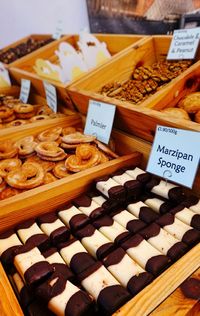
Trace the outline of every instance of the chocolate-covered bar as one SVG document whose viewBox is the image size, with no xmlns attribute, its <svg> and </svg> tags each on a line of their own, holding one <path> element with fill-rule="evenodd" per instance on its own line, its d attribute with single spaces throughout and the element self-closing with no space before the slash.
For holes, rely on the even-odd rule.
<svg viewBox="0 0 200 316">
<path fill-rule="evenodd" d="M 87 216 L 88 216 L 92 219 L 94 219 L 102 215 L 106 212 L 104 208 L 100 206 L 89 197 L 90 196 L 84 195 L 82 195 L 73 200 L 73 204 L 83 213 Z"/>
<path fill-rule="evenodd" d="M 55 213 L 50 213 L 42 216 L 38 217 L 38 222 L 40 225 L 41 230 L 48 236 L 49 236 L 51 241 L 53 245 L 55 245 L 61 242 L 63 242 L 69 239 L 70 235 L 70 231 L 56 215 Z"/>
<path fill-rule="evenodd" d="M 117 202 L 109 199 L 107 199 L 101 194 L 96 190 L 94 190 L 87 193 L 87 195 L 96 203 L 100 206 L 104 208 L 106 212 L 108 212 L 112 210 L 117 206 Z"/>
<path fill-rule="evenodd" d="M 11 264 L 13 260 L 14 254 L 14 250 L 21 246 L 22 244 L 18 237 L 15 233 L 14 230 L 10 230 L 8 231 L 0 234 L 0 253 L 1 261 L 6 265 Z"/>
<path fill-rule="evenodd" d="M 127 207 L 127 209 L 131 214 L 135 215 L 135 216 L 143 221 L 148 224 L 153 222 L 158 218 L 158 214 L 155 212 L 144 203 L 141 201 L 137 201 L 137 202 L 129 204 Z"/>
<path fill-rule="evenodd" d="M 197 214 L 195 213 L 191 210 L 186 207 L 182 206 L 184 205 L 180 205 L 170 211 L 172 212 L 171 213 L 175 215 L 176 218 L 196 229 L 200 230 L 200 214 Z"/>
<path fill-rule="evenodd" d="M 64 243 L 59 244 L 58 247 L 60 249 L 60 253 L 63 259 L 66 263 L 72 270 L 75 274 L 78 274 L 82 272 L 86 269 L 91 266 L 96 262 L 90 254 L 88 253 L 79 240 L 73 238 L 73 239 L 70 240 Z"/>
<path fill-rule="evenodd" d="M 119 210 L 111 213 L 110 215 L 114 220 L 125 228 L 132 233 L 136 233 L 140 230 L 144 228 L 146 225 L 146 223 L 142 221 L 132 214 L 126 210 Z"/>
<path fill-rule="evenodd" d="M 74 274 L 72 272 L 66 264 L 62 257 L 61 256 L 58 252 L 56 248 L 51 248 L 42 253 L 46 260 L 51 264 L 54 269 L 55 272 L 62 275 L 66 280 L 69 280 L 73 282 L 75 278 Z"/>
<path fill-rule="evenodd" d="M 153 276 L 149 273 L 145 271 L 133 260 L 130 258 L 122 248 L 118 248 L 111 253 L 105 258 L 103 259 L 103 263 L 105 266 L 109 271 L 120 283 L 123 287 L 127 288 L 128 291 L 133 295 L 135 295 L 153 280 Z"/>
<path fill-rule="evenodd" d="M 126 191 L 126 198 L 128 199 L 132 199 L 134 200 L 138 198 L 138 197 L 141 193 L 142 189 L 142 185 L 139 181 L 135 180 L 123 170 L 120 170 L 111 175 L 113 180 L 117 181 L 116 182 L 124 187 Z"/>
<path fill-rule="evenodd" d="M 142 235 L 151 245 L 159 250 L 163 254 L 168 256 L 171 260 L 175 260 L 182 256 L 186 251 L 187 249 L 187 245 L 182 242 L 181 242 L 173 236 L 163 229 L 157 224 L 156 223 L 152 223 L 152 224 L 140 231 L 140 235 Z"/>
<path fill-rule="evenodd" d="M 143 202 L 154 211 L 159 214 L 164 214 L 170 211 L 173 207 L 172 202 L 171 204 L 168 200 L 166 201 L 165 201 L 159 198 L 152 195 L 146 195 L 148 194 L 144 195 L 143 195 L 140 197 Z"/>
<path fill-rule="evenodd" d="M 36 222 L 32 219 L 31 219 L 22 223 L 17 226 L 17 233 L 19 237 L 24 244 L 26 243 L 30 243 L 32 245 L 36 246 L 42 251 L 48 248 L 50 244 L 49 238 L 48 237 L 39 227 Z"/>
<path fill-rule="evenodd" d="M 126 169 L 126 173 L 134 179 L 144 184 L 144 183 L 148 182 L 151 178 L 151 175 L 143 170 L 137 167 L 133 168 L 130 168 Z"/>
<path fill-rule="evenodd" d="M 84 225 L 88 224 L 89 220 L 89 217 L 84 214 L 73 205 L 71 204 L 67 204 L 64 209 L 59 211 L 58 214 L 59 217 L 63 222 L 66 225 L 73 231 L 83 227 Z"/>
<path fill-rule="evenodd" d="M 194 212 L 198 214 L 200 214 L 200 199 L 198 197 L 194 196 L 191 196 L 189 197 L 182 202 L 181 204 L 187 207 Z"/>
<path fill-rule="evenodd" d="M 145 187 L 147 191 L 151 192 L 157 195 L 167 199 L 171 199 L 172 201 L 179 202 L 183 200 L 183 191 L 181 187 L 176 185 L 169 182 L 167 182 L 158 178 L 152 177 L 152 179 L 147 183 Z"/>
<path fill-rule="evenodd" d="M 170 261 L 169 259 L 144 239 L 141 235 L 137 234 L 136 234 L 122 244 L 121 247 L 127 252 L 130 257 L 134 260 L 145 270 L 153 274 L 153 275 L 157 275 L 163 271 L 168 265 Z"/>
<path fill-rule="evenodd" d="M 179 240 L 185 243 L 190 246 L 197 243 L 200 239 L 200 233 L 199 231 L 184 223 L 177 218 L 173 214 L 169 213 L 167 213 L 159 218 L 156 222 L 156 223 L 169 233 Z"/>
<path fill-rule="evenodd" d="M 51 266 L 40 252 L 39 249 L 29 243 L 15 250 L 14 264 L 21 277 L 25 280 L 26 283 L 30 286 L 42 281 L 44 279 L 48 277 L 53 271 L 53 267 Z"/>
<path fill-rule="evenodd" d="M 106 197 L 112 200 L 114 200 L 120 202 L 125 201 L 126 196 L 126 192 L 125 188 L 121 185 L 120 185 L 110 177 L 108 176 L 106 176 L 97 180 L 96 181 L 96 189 L 100 192 Z"/>
<path fill-rule="evenodd" d="M 14 289 L 16 290 L 18 298 L 19 298 L 21 306 L 24 308 L 28 308 L 27 307 L 34 299 L 34 295 L 26 285 L 24 281 L 18 272 L 15 270 L 13 272 L 11 276 L 12 280 L 12 285 L 14 282 Z"/>
<path fill-rule="evenodd" d="M 107 255 L 108 253 L 114 249 L 114 244 L 106 237 L 93 226 L 89 224 L 80 230 L 78 230 L 75 234 L 80 240 L 81 238 L 81 242 L 88 252 L 95 258 L 101 259 Z"/>
<path fill-rule="evenodd" d="M 116 310 L 130 299 L 130 295 L 125 288 L 122 287 L 119 283 L 103 265 L 98 261 L 96 264 L 89 268 L 79 275 L 79 279 L 83 287 L 89 294 L 93 296 L 99 306 L 102 310 L 102 313 L 112 313 L 116 311 Z"/>
<path fill-rule="evenodd" d="M 111 241 L 116 243 L 118 245 L 125 240 L 130 237 L 130 234 L 127 229 L 126 229 L 121 225 L 117 222 L 113 220 L 114 219 L 107 215 L 100 218 L 93 222 L 93 225 L 105 236 Z"/>
<path fill-rule="evenodd" d="M 64 316 L 62 315 L 73 316 L 89 316 L 94 314 L 94 306 L 92 298 L 85 292 L 73 284 L 68 280 L 64 279 L 61 275 L 53 274 L 48 280 L 39 286 L 38 286 L 36 290 L 36 294 L 47 304 L 49 309 L 58 316 Z"/>
</svg>

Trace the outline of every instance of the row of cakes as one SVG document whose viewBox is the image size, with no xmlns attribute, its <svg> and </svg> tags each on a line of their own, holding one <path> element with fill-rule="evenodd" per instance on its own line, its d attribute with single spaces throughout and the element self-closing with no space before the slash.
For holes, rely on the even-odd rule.
<svg viewBox="0 0 200 316">
<path fill-rule="evenodd" d="M 24 310 L 29 316 L 35 309 L 39 314 L 56 315 L 92 315 L 101 313 L 108 314 L 112 313 L 138 293 L 178 259 L 199 242 L 200 238 L 200 225 L 199 198 L 192 195 L 185 195 L 182 188 L 154 177 L 139 168 L 129 168 L 117 170 L 118 171 L 105 177 L 96 179 L 93 190 L 88 191 L 74 199 L 70 203 L 55 211 L 21 223 L 0 235 L 0 249 L 1 259 L 7 272 L 12 280 L 18 293 L 19 299 Z M 47 314 L 46 308 L 52 311 Z"/>
</svg>

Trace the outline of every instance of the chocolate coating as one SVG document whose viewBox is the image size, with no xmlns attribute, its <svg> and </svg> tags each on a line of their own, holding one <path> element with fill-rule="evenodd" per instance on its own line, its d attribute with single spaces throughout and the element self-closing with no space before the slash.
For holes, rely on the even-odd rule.
<svg viewBox="0 0 200 316">
<path fill-rule="evenodd" d="M 75 281 L 75 277 L 73 273 L 66 264 L 58 263 L 55 263 L 51 264 L 54 269 L 54 270 L 58 275 L 62 275 L 62 277 L 66 280 L 71 280 L 69 281 L 73 282 Z"/>
<path fill-rule="evenodd" d="M 138 219 L 139 220 L 134 219 L 136 220 L 132 220 L 128 222 L 126 227 L 128 231 L 129 230 L 131 233 L 135 233 L 134 234 L 138 232 L 146 226 L 146 224 L 142 221 Z"/>
<path fill-rule="evenodd" d="M 71 230 L 75 231 L 83 227 L 89 223 L 89 217 L 84 214 L 77 214 L 75 215 L 71 218 L 69 222 L 69 227 L 70 225 Z"/>
<path fill-rule="evenodd" d="M 199 214 L 195 214 L 192 218 L 190 225 L 194 228 L 198 230 L 200 230 L 200 215 Z"/>
<path fill-rule="evenodd" d="M 106 268 L 112 265 L 114 265 L 120 263 L 123 258 L 126 254 L 126 252 L 121 248 L 117 248 L 117 249 L 111 252 L 107 257 L 103 259 L 103 262 Z"/>
<path fill-rule="evenodd" d="M 108 242 L 97 249 L 96 255 L 99 260 L 101 260 L 106 256 L 112 251 L 115 249 L 115 245 L 111 242 Z"/>
<path fill-rule="evenodd" d="M 151 273 L 155 276 L 156 276 L 162 272 L 163 270 L 167 268 L 170 262 L 170 261 L 167 256 L 161 255 L 157 255 L 159 256 L 154 256 L 148 260 L 146 264 L 145 269 L 146 270 Z"/>
<path fill-rule="evenodd" d="M 18 225 L 16 229 L 17 230 L 22 229 L 26 229 L 32 226 L 35 222 L 35 220 L 33 219 L 29 219 L 31 220 L 26 220 L 26 221 L 19 224 Z"/>
<path fill-rule="evenodd" d="M 192 206 L 197 204 L 199 202 L 199 198 L 195 196 L 189 196 L 191 197 L 187 197 L 186 199 L 181 202 L 181 204 L 188 208 Z"/>
<path fill-rule="evenodd" d="M 138 234 L 135 235 L 131 237 L 127 240 L 121 244 L 121 246 L 125 251 L 129 249 L 129 248 L 136 247 L 144 240 L 143 237 Z"/>
<path fill-rule="evenodd" d="M 67 304 L 65 311 L 65 315 L 74 316 L 90 316 L 94 315 L 94 310 L 95 306 L 94 303 L 89 295 L 85 292 L 80 290 L 71 296 L 71 297 Z"/>
<path fill-rule="evenodd" d="M 146 208 L 145 206 L 140 208 L 139 218 L 144 221 L 144 222 L 148 224 L 154 222 L 159 217 L 157 213 L 152 210 L 151 208 L 147 207 Z"/>
<path fill-rule="evenodd" d="M 168 250 L 167 255 L 172 261 L 174 261 L 181 257 L 187 250 L 187 245 L 182 242 L 178 242 L 175 244 Z"/>
<path fill-rule="evenodd" d="M 34 285 L 42 281 L 48 277 L 49 275 L 53 273 L 53 268 L 49 263 L 45 261 L 41 261 L 32 265 L 32 266 L 25 271 L 24 276 L 26 283 L 30 286 Z"/>
<path fill-rule="evenodd" d="M 15 231 L 12 229 L 7 231 L 6 231 L 0 234 L 0 239 L 5 239 L 11 237 L 14 233 L 15 235 Z"/>
<path fill-rule="evenodd" d="M 100 218 L 99 219 L 94 221 L 93 224 L 96 227 L 94 228 L 100 229 L 101 227 L 108 226 L 112 226 L 114 222 L 114 221 L 111 217 L 107 216 L 104 216 Z"/>
<path fill-rule="evenodd" d="M 183 234 L 182 241 L 185 243 L 189 246 L 195 245 L 199 240 L 200 242 L 200 232 L 198 230 L 194 229 L 192 229 L 188 230 L 184 235 Z"/>
<path fill-rule="evenodd" d="M 41 216 L 38 217 L 37 220 L 39 224 L 47 223 L 51 223 L 55 222 L 58 218 L 55 213 L 52 212 L 52 213 L 45 214 Z"/>
<path fill-rule="evenodd" d="M 126 192 L 124 187 L 120 185 L 116 185 L 118 186 L 115 186 L 109 189 L 108 192 L 109 198 L 113 200 L 118 201 L 120 202 L 125 201 L 126 197 Z"/>
<path fill-rule="evenodd" d="M 125 182 L 124 186 L 126 190 L 127 195 L 127 199 L 135 200 L 138 199 L 138 198 L 142 191 L 142 185 L 139 181 L 135 180 L 131 180 L 126 182 Z"/>
<path fill-rule="evenodd" d="M 95 264 L 96 261 L 94 260 L 92 256 L 85 252 L 80 252 L 76 254 L 75 254 L 72 258 L 70 262 L 70 267 L 73 271 L 75 274 L 79 274 L 90 267 Z"/>
<path fill-rule="evenodd" d="M 101 291 L 98 297 L 97 302 L 99 304 L 103 311 L 104 311 L 107 313 L 113 313 L 120 307 L 126 303 L 131 297 L 127 290 L 120 285 L 112 285 L 114 286 L 109 286 L 101 290 Z"/>
<path fill-rule="evenodd" d="M 9 248 L 2 253 L 1 258 L 2 263 L 6 265 L 9 265 L 13 263 L 13 260 L 15 255 L 15 251 L 20 247 L 23 247 L 19 245 L 20 246 L 14 246 Z"/>
<path fill-rule="evenodd" d="M 170 189 L 168 193 L 169 199 L 172 199 L 170 200 L 177 202 L 175 203 L 179 202 L 182 202 L 184 198 L 183 189 L 180 187 L 176 187 L 171 189 Z"/>
<path fill-rule="evenodd" d="M 37 234 L 30 237 L 26 242 L 26 244 L 29 244 L 33 246 L 38 247 L 40 251 L 43 251 L 50 247 L 50 242 L 49 237 L 42 233 L 41 234 Z"/>
<path fill-rule="evenodd" d="M 80 238 L 81 239 L 87 237 L 89 237 L 93 235 L 95 231 L 95 227 L 93 227 L 93 226 L 89 224 L 87 225 L 81 229 L 80 229 L 74 233 L 76 237 Z"/>
<path fill-rule="evenodd" d="M 195 300 L 199 300 L 200 298 L 200 280 L 199 280 L 195 278 L 190 278 L 188 279 L 182 283 L 180 287 L 182 292 L 185 297 L 190 298 Z"/>
<path fill-rule="evenodd" d="M 91 204 L 92 200 L 86 195 L 82 195 L 73 200 L 73 204 L 77 207 L 89 207 Z"/>
<path fill-rule="evenodd" d="M 158 219 L 156 221 L 157 224 L 162 227 L 173 224 L 174 223 L 174 219 L 175 219 L 174 215 L 170 213 L 168 213 L 162 216 Z"/>
<path fill-rule="evenodd" d="M 127 288 L 129 292 L 133 295 L 135 295 L 140 291 L 146 286 L 153 281 L 153 277 L 150 273 L 146 272 L 144 272 L 137 275 L 133 276 L 129 281 L 127 285 Z"/>
<path fill-rule="evenodd" d="M 48 309 L 43 303 L 38 300 L 33 300 L 35 301 L 31 302 L 27 308 L 27 315 L 30 316 L 54 316 L 56 315 L 49 310 Z"/>
<path fill-rule="evenodd" d="M 156 186 L 159 185 L 160 181 L 160 179 L 153 177 L 152 177 L 150 181 L 146 183 L 145 188 L 147 191 L 151 191 L 155 185 Z"/>
<path fill-rule="evenodd" d="M 130 232 L 124 232 L 120 234 L 115 238 L 114 242 L 118 245 L 120 246 L 123 242 L 129 238 L 130 238 L 131 235 Z"/>
<path fill-rule="evenodd" d="M 102 263 L 99 261 L 96 262 L 96 263 L 89 267 L 81 273 L 78 276 L 79 281 L 81 282 L 87 278 L 87 277 L 91 275 L 95 272 L 100 268 L 102 267 Z"/>
<path fill-rule="evenodd" d="M 160 231 L 160 226 L 155 223 L 152 223 L 152 224 L 140 231 L 140 235 L 144 236 L 142 237 L 148 240 L 149 238 L 154 237 L 158 235 L 159 235 Z"/>
<path fill-rule="evenodd" d="M 34 296 L 33 292 L 30 291 L 26 285 L 24 285 L 19 294 L 20 296 L 20 302 L 23 308 L 25 308 L 34 300 Z"/>
<path fill-rule="evenodd" d="M 66 228 L 68 227 L 63 226 L 61 227 L 60 227 L 55 230 L 50 234 L 50 238 L 53 245 L 57 245 L 57 244 L 65 241 L 69 239 L 70 235 L 70 231 Z"/>
</svg>

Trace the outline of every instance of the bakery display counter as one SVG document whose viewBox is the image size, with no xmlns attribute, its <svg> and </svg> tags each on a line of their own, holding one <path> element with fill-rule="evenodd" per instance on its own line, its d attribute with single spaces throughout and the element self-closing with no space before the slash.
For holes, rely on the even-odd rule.
<svg viewBox="0 0 200 316">
<path fill-rule="evenodd" d="M 95 100 L 116 105 L 116 113 L 114 126 L 129 133 L 140 137 L 149 141 L 152 141 L 155 133 L 155 129 L 157 124 L 189 129 L 195 130 L 199 131 L 199 125 L 179 117 L 177 118 L 167 113 L 154 111 L 154 109 L 163 109 L 172 105 L 185 95 L 198 89 L 199 83 L 199 70 L 198 53 L 194 64 L 190 65 L 186 62 L 167 62 L 165 61 L 171 40 L 170 36 L 154 36 L 147 39 L 142 43 L 138 44 L 135 48 L 129 49 L 122 55 L 94 72 L 85 76 L 81 79 L 67 88 L 71 100 L 81 113 L 86 114 L 88 108 L 89 100 Z"/>
</svg>

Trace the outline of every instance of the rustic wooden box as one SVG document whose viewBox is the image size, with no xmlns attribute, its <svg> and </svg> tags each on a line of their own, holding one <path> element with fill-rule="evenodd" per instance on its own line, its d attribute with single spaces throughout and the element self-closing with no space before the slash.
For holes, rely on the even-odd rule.
<svg viewBox="0 0 200 316">
<path fill-rule="evenodd" d="M 53 36 L 50 34 L 31 34 L 31 35 L 24 37 L 17 41 L 1 49 L 1 51 L 5 51 L 11 48 L 13 48 L 22 43 L 27 41 L 29 39 L 44 40 L 51 38 Z M 11 63 L 7 64 L 5 64 L 9 67 L 13 65 L 14 65 L 15 62 L 20 60 L 21 62 L 27 55 L 26 55 L 22 57 L 15 61 Z M 28 54 L 28 55 L 32 54 L 34 52 L 36 51 L 34 51 Z M 40 49 L 39 47 L 37 50 Z M 42 49 L 44 47 L 43 45 Z M 47 45 L 49 45 L 48 43 Z"/>
<path fill-rule="evenodd" d="M 55 209 L 89 189 L 92 181 L 96 178 L 110 173 L 123 166 L 140 165 L 145 166 L 151 148 L 150 144 L 139 139 L 128 136 L 118 131 L 113 131 L 113 138 L 116 139 L 117 150 L 127 153 L 133 152 L 136 148 L 143 153 L 143 160 L 141 163 L 141 155 L 136 152 L 109 162 L 78 174 L 63 180 L 58 180 L 59 184 L 50 184 L 45 186 L 44 190 L 33 189 L 29 192 L 22 193 L 16 197 L 8 199 L 6 205 L 0 204 L 1 209 L 0 216 L 0 232 L 4 231 L 24 220 L 30 218 L 34 218 L 40 215 Z M 114 314 L 121 316 L 133 315 L 142 316 L 148 315 L 163 301 L 191 274 L 200 267 L 199 253 L 200 251 L 200 244 L 198 244 L 157 278 L 148 286 L 121 308 Z M 23 316 L 23 314 L 3 269 L 0 263 L 0 285 L 1 295 L 0 314 L 8 316 Z M 30 193 L 32 198 L 30 200 Z"/>
<path fill-rule="evenodd" d="M 76 48 L 79 37 L 78 35 L 67 35 L 56 41 L 55 41 L 46 47 L 41 48 L 39 51 L 35 51 L 35 53 L 28 56 L 22 60 L 17 61 L 9 68 L 11 76 L 19 83 L 22 78 L 30 79 L 36 91 L 42 95 L 44 95 L 44 88 L 42 82 L 43 78 L 38 76 L 35 72 L 33 68 L 35 64 L 36 59 L 40 58 L 49 60 L 51 62 L 56 64 L 58 61 L 57 57 L 55 54 L 55 50 L 58 49 L 60 42 L 68 42 Z M 147 36 L 135 35 L 126 35 L 104 34 L 94 34 L 98 39 L 105 42 L 112 56 L 120 54 L 130 46 L 133 45 L 141 40 Z M 67 95 L 66 88 L 69 84 L 64 84 L 60 82 L 52 80 L 48 80 L 56 87 L 61 97 L 65 100 L 67 100 L 70 104 L 70 100 Z M 110 60 L 104 62 L 107 64 Z M 75 82 L 79 79 L 76 79 L 72 82 Z M 89 71 L 93 73 L 93 70 Z M 102 66 L 98 66 L 97 69 L 100 67 Z"/>
<path fill-rule="evenodd" d="M 29 130 L 42 124 L 42 126 L 49 126 L 49 124 L 54 124 L 52 125 L 63 123 L 70 121 L 70 122 L 74 119 L 80 118 L 80 115 L 76 112 L 69 109 L 62 103 L 58 101 L 58 111 L 62 113 L 66 114 L 66 117 L 57 118 L 45 120 L 41 122 L 41 121 L 30 123 L 23 125 L 23 130 Z M 0 94 L 8 95 L 13 96 L 17 98 L 19 98 L 20 92 L 20 87 L 18 86 L 13 85 L 13 86 L 6 88 L 0 88 Z M 43 97 L 31 91 L 30 94 L 28 102 L 30 102 L 30 104 L 37 105 L 37 104 L 42 105 L 47 105 L 46 98 Z M 0 137 L 10 134 L 15 134 L 19 132 L 22 128 L 22 126 L 14 126 L 16 127 L 11 127 L 1 128 L 0 131 Z"/>
<path fill-rule="evenodd" d="M 149 65 L 159 60 L 165 59 L 168 51 L 171 40 L 171 36 L 154 36 L 139 43 L 133 47 L 126 50 L 123 55 L 118 56 L 105 65 L 102 66 L 97 70 L 85 76 L 69 86 L 67 90 L 71 99 L 74 104 L 82 114 L 86 114 L 88 108 L 89 100 L 95 100 L 116 105 L 116 112 L 114 126 L 122 130 L 147 140 L 152 141 L 155 133 L 155 129 L 157 124 L 189 129 L 200 131 L 200 125 L 192 122 L 182 121 L 169 117 L 165 114 L 152 110 L 154 107 L 159 108 L 167 106 L 187 93 L 194 90 L 197 86 L 200 76 L 200 62 L 196 62 L 180 75 L 164 86 L 157 92 L 138 105 L 101 95 L 99 92 L 103 85 L 113 81 L 123 81 L 129 79 L 133 70 L 138 64 Z M 199 60 L 200 48 L 195 59 Z"/>
</svg>

